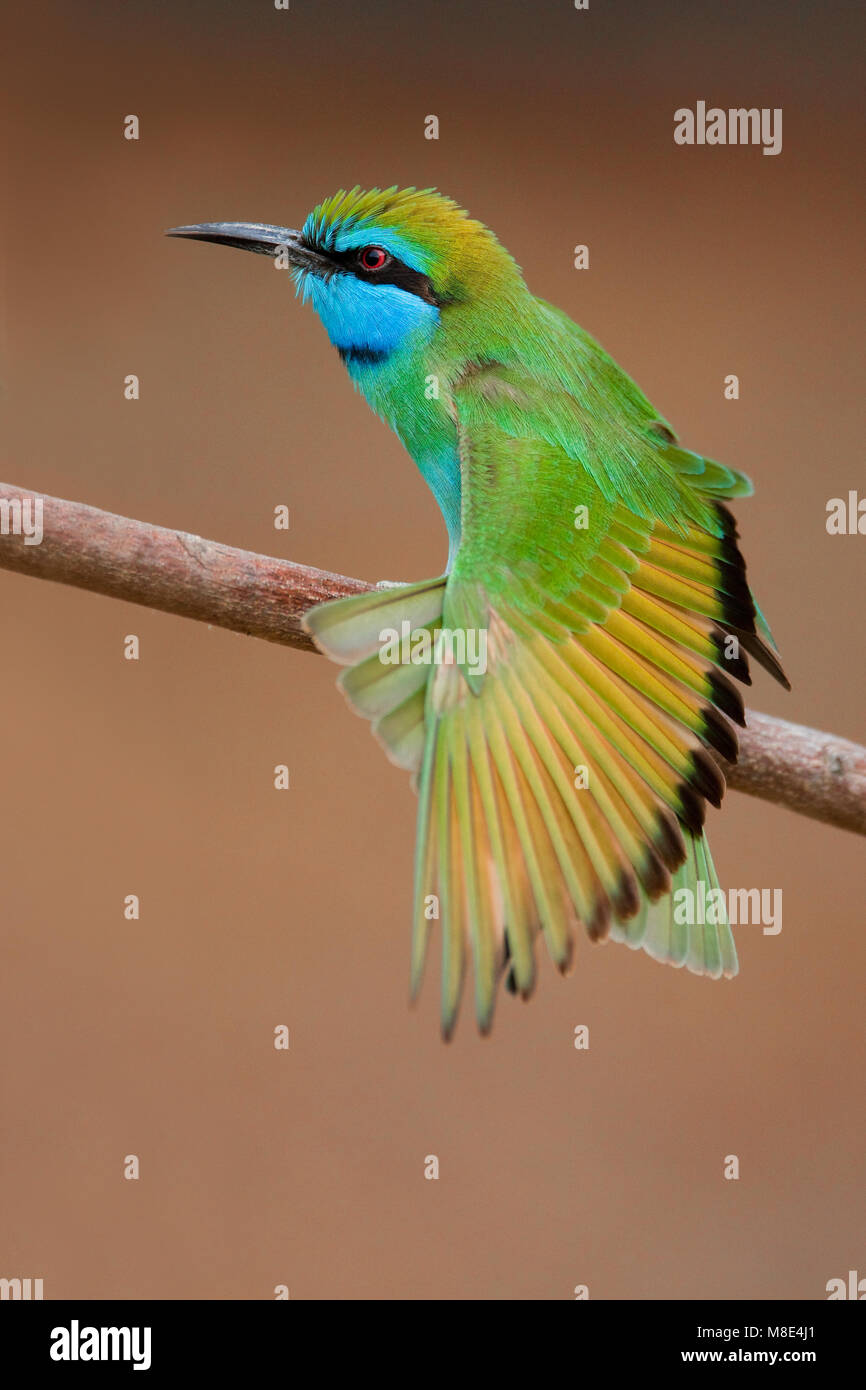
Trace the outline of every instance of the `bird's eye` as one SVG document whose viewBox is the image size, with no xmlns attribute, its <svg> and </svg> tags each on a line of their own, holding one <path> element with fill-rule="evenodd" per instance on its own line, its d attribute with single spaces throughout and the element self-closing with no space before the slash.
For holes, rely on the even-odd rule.
<svg viewBox="0 0 866 1390">
<path fill-rule="evenodd" d="M 367 246 L 360 251 L 359 260 L 364 269 L 374 272 L 382 270 L 389 262 L 391 258 L 383 248 L 376 246 Z"/>
</svg>

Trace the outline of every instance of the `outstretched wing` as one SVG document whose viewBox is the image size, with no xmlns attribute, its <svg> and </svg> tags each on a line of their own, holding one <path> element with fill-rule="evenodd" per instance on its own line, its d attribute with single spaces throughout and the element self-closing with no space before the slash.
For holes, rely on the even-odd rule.
<svg viewBox="0 0 866 1390">
<path fill-rule="evenodd" d="M 733 972 L 737 963 L 728 926 L 678 929 L 672 903 L 646 911 L 672 888 L 716 879 L 702 833 L 706 801 L 719 806 L 725 781 L 711 750 L 735 760 L 744 707 L 734 681 L 750 682 L 745 652 L 752 652 L 784 682 L 776 657 L 760 636 L 733 519 L 719 498 L 746 489 L 739 475 L 679 450 L 665 426 L 647 429 L 642 460 L 648 499 L 664 487 L 682 495 L 677 526 L 657 521 L 651 501 L 638 513 L 615 499 L 572 454 L 543 439 L 505 432 L 498 410 L 521 386 L 491 367 L 474 374 L 456 394 L 464 495 L 462 542 L 444 594 L 443 627 L 488 632 L 488 666 L 483 675 L 455 665 L 436 669 L 426 692 L 426 752 L 421 770 L 413 977 L 417 987 L 435 900 L 443 939 L 443 1029 L 453 1027 L 468 948 L 474 960 L 477 1017 L 483 1029 L 491 1022 L 497 974 L 507 965 L 515 988 L 526 995 L 534 985 L 533 936 L 540 930 L 558 967 L 567 969 L 575 927 L 644 945 L 652 954 L 712 976 Z"/>
<path fill-rule="evenodd" d="M 718 886 L 702 830 L 706 801 L 719 806 L 725 781 L 712 752 L 734 760 L 744 707 L 734 681 L 750 682 L 747 651 L 785 682 L 778 660 L 761 636 L 732 517 L 721 499 L 749 490 L 743 476 L 679 449 L 667 427 L 654 419 L 630 429 L 630 504 L 615 495 L 609 467 L 582 461 L 580 439 L 567 448 L 531 428 L 525 382 L 490 363 L 465 376 L 454 392 L 463 485 L 462 539 L 451 573 L 442 580 L 324 605 L 307 618 L 322 649 L 352 667 L 340 680 L 353 705 L 373 720 L 393 759 L 417 773 L 419 806 L 412 961 L 412 992 L 419 986 L 430 929 L 437 924 L 442 938 L 442 1029 L 453 1030 L 469 957 L 474 965 L 476 1015 L 483 1031 L 491 1025 L 498 978 L 527 997 L 535 980 L 534 940 L 540 932 L 558 968 L 568 969 L 576 928 L 643 947 L 655 957 L 712 977 L 736 972 L 736 956 L 728 923 L 683 925 L 674 914 L 671 887 Z M 451 659 L 421 670 L 389 667 L 380 660 L 381 631 L 404 617 L 414 626 L 465 637 L 445 647 Z"/>
</svg>

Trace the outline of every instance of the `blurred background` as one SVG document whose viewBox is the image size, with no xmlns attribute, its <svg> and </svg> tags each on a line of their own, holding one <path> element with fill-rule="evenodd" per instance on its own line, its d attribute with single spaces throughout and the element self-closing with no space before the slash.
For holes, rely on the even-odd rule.
<svg viewBox="0 0 866 1390">
<path fill-rule="evenodd" d="M 406 1007 L 415 798 L 344 704 L 326 661 L 66 588 L 0 573 L 4 725 L 1 1276 L 43 1277 L 45 1297 L 271 1299 L 281 1283 L 298 1299 L 567 1299 L 584 1283 L 593 1298 L 824 1298 L 826 1280 L 865 1268 L 863 1091 L 864 857 L 860 840 L 732 792 L 709 828 L 723 884 L 783 889 L 782 934 L 739 928 L 740 978 L 712 985 L 617 947 L 579 943 L 575 973 L 563 982 L 545 959 L 532 1003 L 502 998 L 491 1039 L 479 1040 L 467 1009 L 450 1047 L 438 1037 L 438 949 L 418 1008 Z M 3 392 L 8 482 L 374 581 L 441 573 L 447 544 L 436 506 L 396 440 L 355 395 L 319 324 L 263 259 L 162 237 L 176 223 L 244 218 L 296 226 L 323 196 L 350 185 L 435 184 L 496 229 L 536 291 L 578 318 L 635 378 L 686 444 L 751 474 L 757 496 L 736 506 L 751 578 L 794 683 L 789 696 L 756 672 L 753 707 L 864 740 L 864 537 L 826 535 L 826 501 L 863 484 L 860 349 L 863 279 L 857 5 L 739 0 L 720 6 L 523 0 L 336 3 L 63 4 L 50 0 L 9 20 L 7 278 L 9 305 Z M 697 102 L 783 109 L 783 151 L 674 145 L 673 111 Z M 274 764 L 290 766 L 291 791 L 273 790 Z M 123 660 L 123 638 L 138 634 L 142 659 Z M 290 532 L 272 528 L 277 504 L 291 508 Z M 590 270 L 573 269 L 575 244 L 589 244 Z M 128 893 L 141 896 L 141 920 L 123 919 Z M 126 374 L 140 376 L 140 401 L 123 399 Z M 740 400 L 723 399 L 726 374 L 740 376 Z M 122 138 L 127 114 L 140 117 L 139 141 Z M 140 1157 L 140 1180 L 123 1179 L 127 1154 Z M 723 1180 L 727 1154 L 739 1156 L 740 1180 Z M 590 1050 L 574 1050 L 576 1025 L 590 1027 Z M 288 1053 L 272 1046 L 277 1025 L 291 1029 Z M 423 138 L 426 115 L 439 116 L 439 141 Z"/>
</svg>

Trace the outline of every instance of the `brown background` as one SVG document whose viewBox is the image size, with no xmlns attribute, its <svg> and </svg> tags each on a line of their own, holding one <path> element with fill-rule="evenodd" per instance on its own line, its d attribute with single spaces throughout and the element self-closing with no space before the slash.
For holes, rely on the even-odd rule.
<svg viewBox="0 0 866 1390">
<path fill-rule="evenodd" d="M 575 974 L 563 983 L 546 963 L 532 1004 L 502 999 L 492 1039 L 480 1041 L 467 1012 L 451 1048 L 438 1041 L 436 958 L 418 1010 L 406 1009 L 414 802 L 409 786 L 344 706 L 326 661 L 37 581 L 0 575 L 3 669 L 2 1229 L 0 1275 L 44 1278 L 46 1297 L 269 1298 L 285 1282 L 294 1298 L 568 1298 L 584 1282 L 594 1298 L 823 1297 L 827 1279 L 865 1268 L 863 1087 L 864 862 L 862 841 L 734 794 L 710 827 L 722 882 L 784 890 L 782 935 L 739 930 L 740 979 L 714 986 L 619 948 L 580 946 Z M 537 292 L 563 306 L 603 341 L 691 445 L 751 473 L 758 495 L 737 506 L 752 578 L 795 683 L 790 697 L 757 676 L 755 706 L 863 740 L 865 538 L 826 536 L 825 502 L 863 483 L 857 358 L 862 280 L 854 4 L 625 4 L 507 3 L 220 5 L 63 5 L 52 0 L 13 23 L 7 274 L 11 308 L 4 373 L 9 481 L 196 533 L 374 579 L 420 578 L 441 571 L 446 543 L 435 505 L 398 444 L 353 392 L 319 325 L 262 259 L 162 238 L 178 222 L 238 218 L 294 224 L 340 184 L 435 183 L 496 228 Z M 672 111 L 697 101 L 784 108 L 784 149 L 675 147 Z M 591 270 L 572 270 L 574 243 L 591 245 Z M 291 766 L 291 792 L 271 789 L 277 762 Z M 122 660 L 124 634 L 140 635 L 141 661 Z M 141 922 L 124 921 L 123 897 L 141 894 Z M 291 532 L 272 530 L 276 504 L 291 506 Z M 141 376 L 141 401 L 123 401 L 126 373 Z M 740 374 L 741 401 L 722 399 L 726 373 Z M 290 1053 L 272 1049 L 277 1023 L 291 1027 Z M 142 119 L 138 143 L 121 138 L 128 112 Z M 727 1153 L 741 1158 L 740 1182 L 722 1180 Z M 590 1052 L 573 1050 L 576 1024 L 590 1025 Z M 122 1179 L 127 1153 L 140 1155 L 140 1181 Z M 424 1156 L 439 1155 L 440 1181 L 423 1180 Z M 422 138 L 427 113 L 440 116 L 439 142 Z"/>
</svg>

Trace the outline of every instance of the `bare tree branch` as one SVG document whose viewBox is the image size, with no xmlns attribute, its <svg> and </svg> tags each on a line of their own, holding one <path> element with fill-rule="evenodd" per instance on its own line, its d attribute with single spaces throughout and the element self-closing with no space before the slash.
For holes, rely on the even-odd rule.
<svg viewBox="0 0 866 1390">
<path fill-rule="evenodd" d="M 303 613 L 317 602 L 366 591 L 373 585 L 271 557 L 255 554 L 184 533 L 132 520 L 82 504 L 0 484 L 0 508 L 39 498 L 43 505 L 43 537 L 40 544 L 27 544 L 24 535 L 0 535 L 0 568 L 51 580 L 294 647 L 316 650 L 300 623 Z"/>
<path fill-rule="evenodd" d="M 73 586 L 300 649 L 316 650 L 301 626 L 302 614 L 316 603 L 370 590 L 371 584 L 111 514 L 92 507 L 0 484 L 0 568 Z M 740 756 L 737 765 L 724 764 L 729 786 L 840 828 L 866 835 L 866 749 L 844 739 L 748 710 L 748 728 L 740 732 Z M 38 500 L 42 505 L 42 539 L 37 545 L 20 533 Z"/>
<path fill-rule="evenodd" d="M 782 806 L 799 813 L 866 836 L 866 748 L 836 736 L 748 709 L 746 713 L 747 728 L 739 730 L 739 759 L 736 765 L 724 764 L 728 786 Z"/>
</svg>

